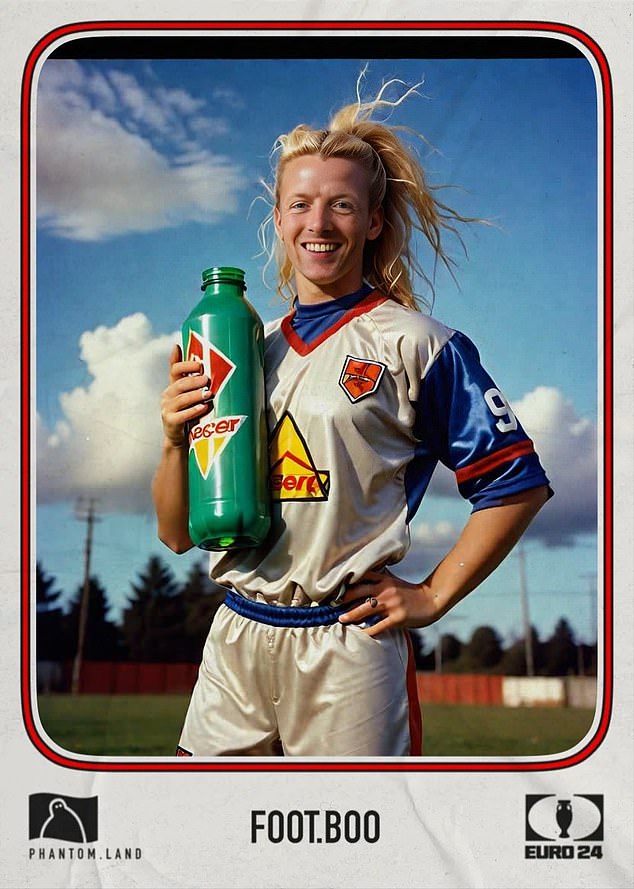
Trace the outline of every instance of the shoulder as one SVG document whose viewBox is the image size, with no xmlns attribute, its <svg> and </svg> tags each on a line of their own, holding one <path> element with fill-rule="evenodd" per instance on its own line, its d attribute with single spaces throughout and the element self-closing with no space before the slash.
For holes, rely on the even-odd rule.
<svg viewBox="0 0 634 889">
<path fill-rule="evenodd" d="M 372 310 L 372 318 L 385 335 L 396 334 L 404 334 L 410 338 L 422 340 L 431 339 L 446 342 L 453 335 L 454 330 L 436 319 L 420 311 L 407 307 L 391 299 L 387 298 Z"/>
<path fill-rule="evenodd" d="M 263 324 L 263 329 L 265 340 L 275 335 L 280 330 L 283 319 L 286 316 L 281 316 L 277 318 L 267 322 Z"/>
<path fill-rule="evenodd" d="M 389 351 L 397 354 L 407 364 L 417 364 L 422 375 L 435 360 L 457 331 L 420 311 L 402 305 L 390 299 L 386 299 L 371 311 L 371 319 Z"/>
</svg>

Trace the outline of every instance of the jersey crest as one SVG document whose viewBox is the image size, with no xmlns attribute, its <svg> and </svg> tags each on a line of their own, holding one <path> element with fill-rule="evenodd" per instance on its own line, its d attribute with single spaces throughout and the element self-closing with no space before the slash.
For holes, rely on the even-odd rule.
<svg viewBox="0 0 634 889">
<path fill-rule="evenodd" d="M 345 392 L 351 402 L 355 403 L 375 392 L 378 388 L 386 366 L 380 362 L 347 355 L 344 364 L 339 381 L 339 385 Z"/>
<path fill-rule="evenodd" d="M 294 500 L 299 501 L 324 501 L 328 499 L 330 487 L 330 472 L 317 469 L 306 442 L 291 414 L 287 411 L 278 423 L 273 433 L 270 448 L 270 479 L 272 499 L 282 501 Z"/>
</svg>

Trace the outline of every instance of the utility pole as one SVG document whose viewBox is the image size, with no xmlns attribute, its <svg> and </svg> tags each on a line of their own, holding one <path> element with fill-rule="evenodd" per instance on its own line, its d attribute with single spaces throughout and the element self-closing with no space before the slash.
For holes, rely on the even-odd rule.
<svg viewBox="0 0 634 889">
<path fill-rule="evenodd" d="M 587 591 L 589 598 L 589 616 L 590 630 L 588 636 L 588 645 L 592 645 L 593 641 L 597 641 L 598 636 L 597 613 L 597 590 L 596 586 L 597 580 L 597 574 L 594 572 L 588 572 L 580 575 L 580 578 L 588 580 Z"/>
<path fill-rule="evenodd" d="M 95 498 L 89 498 L 87 507 L 84 506 L 82 500 L 78 502 L 76 510 L 78 520 L 86 521 L 86 535 L 84 551 L 84 576 L 79 608 L 77 647 L 72 669 L 71 694 L 79 693 L 80 678 L 85 642 L 87 621 L 89 608 L 90 578 L 90 568 L 93 528 L 94 523 L 98 520 L 95 516 Z"/>
<path fill-rule="evenodd" d="M 588 637 L 588 649 L 592 647 L 594 638 L 598 641 L 598 631 L 596 609 L 596 583 L 597 575 L 593 572 L 578 575 L 579 577 L 588 581 L 588 591 L 590 603 L 590 627 Z M 583 642 L 579 632 L 577 632 L 577 649 L 578 675 L 584 675 Z"/>
<path fill-rule="evenodd" d="M 523 545 L 520 541 L 518 548 L 519 572 L 520 593 L 524 634 L 525 655 L 527 674 L 529 676 L 534 676 L 534 665 L 532 645 L 532 634 L 530 622 L 527 589 L 526 583 L 525 554 Z"/>
</svg>

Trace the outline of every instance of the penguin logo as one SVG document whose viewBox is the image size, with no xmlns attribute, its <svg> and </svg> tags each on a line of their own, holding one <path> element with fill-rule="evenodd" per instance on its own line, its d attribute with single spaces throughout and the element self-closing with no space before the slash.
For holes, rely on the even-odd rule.
<svg viewBox="0 0 634 889">
<path fill-rule="evenodd" d="M 98 839 L 98 824 L 97 797 L 78 798 L 47 793 L 31 794 L 29 800 L 29 840 L 58 840 L 75 843 L 92 843 Z"/>
<path fill-rule="evenodd" d="M 40 838 L 47 838 L 86 843 L 86 835 L 82 821 L 79 817 L 67 804 L 62 798 L 57 797 L 49 803 L 49 816 L 43 825 L 40 834 Z"/>
</svg>

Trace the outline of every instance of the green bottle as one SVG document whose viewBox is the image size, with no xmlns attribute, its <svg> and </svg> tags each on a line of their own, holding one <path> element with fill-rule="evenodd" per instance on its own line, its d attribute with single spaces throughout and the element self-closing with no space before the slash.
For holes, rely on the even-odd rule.
<svg viewBox="0 0 634 889">
<path fill-rule="evenodd" d="M 194 544 L 204 550 L 222 550 L 256 546 L 263 542 L 270 528 L 270 506 L 268 482 L 268 457 L 263 360 L 263 326 L 260 317 L 244 295 L 246 288 L 244 273 L 241 269 L 223 266 L 210 268 L 202 272 L 202 298 L 182 324 L 183 354 L 186 360 L 200 360 L 209 379 L 212 394 L 209 411 L 189 426 L 188 478 L 189 482 L 189 534 Z"/>
</svg>

